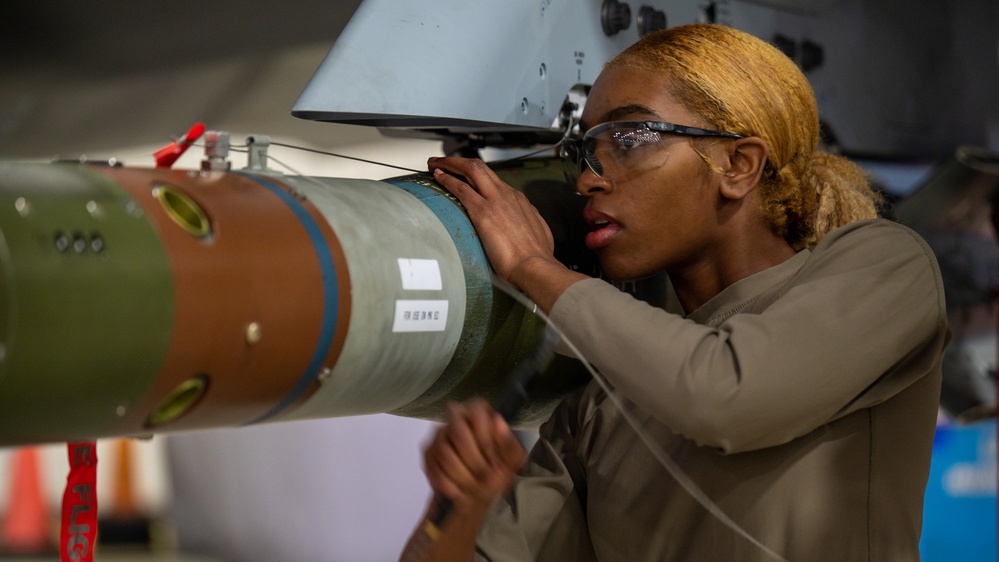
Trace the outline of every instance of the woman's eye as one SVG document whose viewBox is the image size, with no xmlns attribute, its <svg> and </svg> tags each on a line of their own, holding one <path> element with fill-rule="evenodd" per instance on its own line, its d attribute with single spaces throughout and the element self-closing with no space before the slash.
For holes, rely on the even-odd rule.
<svg viewBox="0 0 999 562">
<path fill-rule="evenodd" d="M 629 131 L 620 131 L 615 133 L 613 145 L 616 150 L 626 152 L 647 145 L 655 143 L 659 140 L 659 135 L 655 131 L 641 130 L 633 130 Z"/>
</svg>

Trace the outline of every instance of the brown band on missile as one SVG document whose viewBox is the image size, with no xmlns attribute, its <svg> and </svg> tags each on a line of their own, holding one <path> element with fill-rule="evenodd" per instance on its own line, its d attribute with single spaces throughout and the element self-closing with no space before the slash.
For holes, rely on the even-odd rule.
<svg viewBox="0 0 999 562">
<path fill-rule="evenodd" d="M 101 171 L 136 200 L 159 232 L 168 255 L 173 276 L 176 308 L 171 343 L 167 357 L 151 389 L 122 417 L 118 433 L 136 434 L 245 424 L 270 413 L 299 386 L 321 342 L 324 312 L 324 280 L 314 244 L 298 216 L 279 196 L 249 178 L 233 173 L 202 173 L 177 170 L 110 168 Z M 188 197 L 210 220 L 210 233 L 197 237 L 171 217 L 153 191 L 166 186 Z M 196 403 L 161 427 L 150 427 L 150 420 L 177 390 L 193 377 L 204 377 L 207 386 Z M 340 303 L 349 302 L 345 259 L 334 234 L 310 203 L 300 202 L 323 228 L 323 235 L 334 257 Z M 333 340 L 324 362 L 331 367 L 344 342 L 349 311 L 339 306 Z M 296 395 L 295 403 L 305 399 L 316 390 L 316 383 Z"/>
<path fill-rule="evenodd" d="M 322 361 L 320 369 L 315 373 L 307 392 L 291 398 L 279 411 L 270 411 L 266 417 L 277 419 L 284 413 L 292 411 L 314 393 L 327 377 L 336 363 L 344 346 L 348 332 L 351 309 L 351 286 L 347 260 L 339 240 L 321 211 L 302 194 L 285 183 L 271 177 L 256 179 L 258 181 L 271 183 L 275 187 L 282 190 L 295 199 L 309 216 L 323 238 L 333 265 L 337 284 L 335 329 L 328 351 Z M 324 303 L 324 308 L 329 308 Z"/>
</svg>

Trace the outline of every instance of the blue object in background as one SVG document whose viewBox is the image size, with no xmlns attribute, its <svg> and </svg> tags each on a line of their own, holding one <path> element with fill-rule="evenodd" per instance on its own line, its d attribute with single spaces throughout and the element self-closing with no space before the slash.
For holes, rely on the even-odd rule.
<svg viewBox="0 0 999 562">
<path fill-rule="evenodd" d="M 924 562 L 975 562 L 980 561 L 995 562 L 997 558 L 997 464 L 996 419 L 960 426 L 939 426 L 936 433 L 930 474 L 925 497 L 923 527 L 920 551 Z"/>
</svg>

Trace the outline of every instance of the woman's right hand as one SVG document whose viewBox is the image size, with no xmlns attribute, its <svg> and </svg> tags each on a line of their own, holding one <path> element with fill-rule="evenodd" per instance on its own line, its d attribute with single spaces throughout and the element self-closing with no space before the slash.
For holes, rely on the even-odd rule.
<svg viewBox="0 0 999 562">
<path fill-rule="evenodd" d="M 508 185 L 481 160 L 455 157 L 429 159 L 428 165 L 436 180 L 459 200 L 466 209 L 493 269 L 498 276 L 523 291 L 545 312 L 549 312 L 557 299 L 571 284 L 588 277 L 583 274 L 569 269 L 554 257 L 554 240 L 549 226 L 524 194 Z"/>
<path fill-rule="evenodd" d="M 445 496 L 453 502 L 453 508 L 460 513 L 482 513 L 509 487 L 524 461 L 525 455 L 523 448 L 505 421 L 484 400 L 479 399 L 463 404 L 450 404 L 446 423 L 439 428 L 424 454 L 424 469 L 432 489 L 438 494 Z"/>
</svg>

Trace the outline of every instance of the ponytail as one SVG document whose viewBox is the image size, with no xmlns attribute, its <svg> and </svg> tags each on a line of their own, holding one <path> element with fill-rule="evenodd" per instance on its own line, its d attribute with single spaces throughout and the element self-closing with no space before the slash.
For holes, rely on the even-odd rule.
<svg viewBox="0 0 999 562">
<path fill-rule="evenodd" d="M 800 243 L 795 245 L 801 248 L 810 248 L 815 246 L 827 232 L 855 221 L 878 218 L 878 207 L 882 204 L 882 196 L 870 186 L 867 175 L 857 164 L 843 157 L 817 150 L 813 155 L 810 168 L 802 178 L 806 188 L 817 193 L 818 199 L 810 233 L 801 239 Z"/>
</svg>

